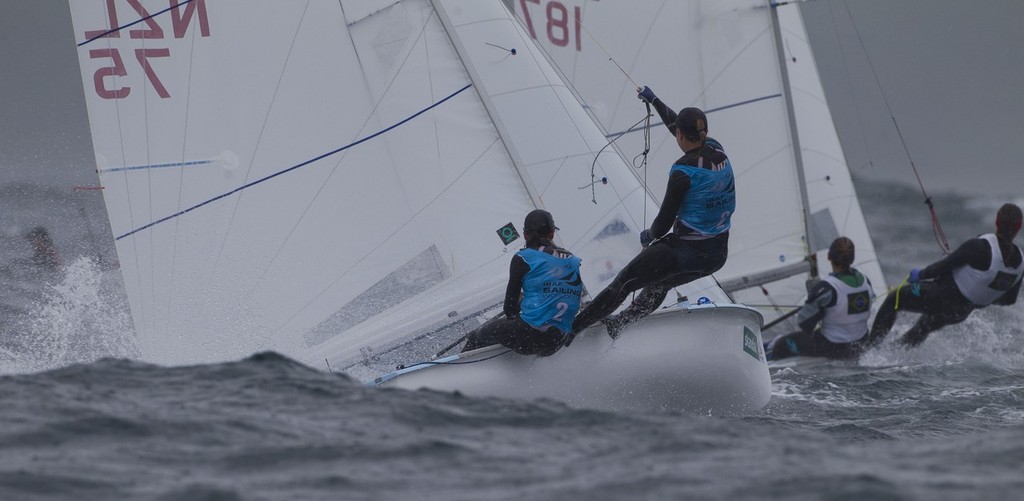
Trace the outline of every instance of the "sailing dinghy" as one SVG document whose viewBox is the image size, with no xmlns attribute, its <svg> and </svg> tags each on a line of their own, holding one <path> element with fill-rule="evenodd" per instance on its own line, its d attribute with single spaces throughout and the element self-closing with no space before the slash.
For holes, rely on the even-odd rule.
<svg viewBox="0 0 1024 501">
<path fill-rule="evenodd" d="M 502 301 L 509 260 L 520 243 L 514 223 L 535 207 L 551 211 L 560 223 L 559 243 L 584 259 L 583 280 L 591 291 L 601 290 L 639 249 L 638 235 L 656 212 L 655 202 L 620 156 L 607 149 L 604 134 L 500 0 L 280 0 L 252 8 L 247 1 L 110 1 L 71 3 L 97 165 L 141 351 L 148 361 L 175 364 L 233 359 L 269 348 L 317 367 L 378 376 L 397 365 L 423 359 L 477 324 Z M 746 413 L 768 404 L 771 382 L 761 348 L 759 312 L 732 302 L 711 278 L 679 288 L 688 298 L 708 297 L 707 305 L 664 308 L 611 341 L 598 325 L 557 355 L 545 358 L 467 353 L 469 364 L 431 364 L 382 378 L 382 384 L 521 398 L 554 398 L 585 407 L 617 409 L 674 409 L 714 413 Z"/>
</svg>

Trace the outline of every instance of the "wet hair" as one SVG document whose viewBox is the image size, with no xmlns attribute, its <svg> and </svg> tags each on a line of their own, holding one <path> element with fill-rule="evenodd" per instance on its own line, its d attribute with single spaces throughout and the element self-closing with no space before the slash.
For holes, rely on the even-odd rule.
<svg viewBox="0 0 1024 501">
<path fill-rule="evenodd" d="M 696 142 L 703 142 L 706 137 L 708 132 L 707 119 L 705 114 L 702 110 L 692 107 L 688 107 L 681 110 L 677 116 L 674 124 L 675 130 L 681 132 L 686 139 Z"/>
<path fill-rule="evenodd" d="M 855 247 L 853 241 L 846 237 L 838 237 L 831 244 L 828 251 L 828 259 L 835 265 L 843 269 L 847 269 L 853 264 L 855 257 Z"/>
<path fill-rule="evenodd" d="M 1012 240 L 1021 228 L 1022 224 L 1022 213 L 1021 208 L 1014 204 L 1010 203 L 1005 203 L 998 211 L 996 217 L 996 235 L 1000 238 L 1006 240 Z"/>
<path fill-rule="evenodd" d="M 530 212 L 525 218 L 523 228 L 527 247 L 535 247 L 548 238 L 551 232 L 558 229 L 554 222 L 553 217 L 549 212 L 541 209 L 537 209 Z"/>
</svg>

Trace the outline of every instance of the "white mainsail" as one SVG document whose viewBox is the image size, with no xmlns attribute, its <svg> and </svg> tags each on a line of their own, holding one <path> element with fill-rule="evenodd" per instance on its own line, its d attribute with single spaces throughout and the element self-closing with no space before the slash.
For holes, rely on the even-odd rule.
<svg viewBox="0 0 1024 501">
<path fill-rule="evenodd" d="M 562 243 L 584 258 L 584 281 L 597 292 L 638 249 L 637 235 L 655 204 L 618 155 L 596 155 L 607 140 L 514 19 L 500 4 L 467 0 L 343 1 L 285 0 L 255 5 L 242 1 L 139 1 L 71 2 L 96 159 L 142 353 L 147 359 L 168 364 L 237 358 L 261 349 L 274 349 L 312 364 L 344 361 L 454 317 L 460 318 L 497 303 L 503 295 L 509 258 L 521 241 L 506 243 L 495 232 L 507 222 L 518 223 L 531 208 L 543 206 L 555 215 Z M 690 293 L 728 301 L 714 283 L 706 280 L 691 285 Z M 608 178 L 594 204 L 588 187 L 592 162 L 597 176 Z"/>
<path fill-rule="evenodd" d="M 815 255 L 819 274 L 831 272 L 823 251 L 837 235 L 852 237 L 857 247 L 857 267 L 870 278 L 877 292 L 885 289 L 884 279 L 853 187 L 796 5 L 775 6 L 764 0 L 667 2 L 663 1 L 597 2 L 581 0 L 506 0 L 595 116 L 627 159 L 644 151 L 643 131 L 635 125 L 646 113 L 636 94 L 636 87 L 649 84 L 670 107 L 698 106 L 707 111 L 710 135 L 723 143 L 737 174 L 737 207 L 730 236 L 728 262 L 715 276 L 737 301 L 759 306 L 769 318 L 795 306 L 806 293 L 804 282 L 811 270 L 806 257 Z M 636 172 L 655 197 L 663 196 L 669 167 L 680 155 L 674 140 L 655 115 L 652 122 L 651 147 L 647 168 Z"/>
</svg>

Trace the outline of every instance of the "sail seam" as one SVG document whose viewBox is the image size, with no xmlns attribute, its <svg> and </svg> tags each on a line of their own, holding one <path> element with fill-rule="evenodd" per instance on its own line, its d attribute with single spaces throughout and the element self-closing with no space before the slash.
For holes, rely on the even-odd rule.
<svg viewBox="0 0 1024 501">
<path fill-rule="evenodd" d="M 473 86 L 470 83 L 439 101 L 392 125 L 373 134 L 336 149 L 300 163 L 293 166 L 251 182 L 180 211 L 132 230 L 115 238 L 115 240 L 120 240 L 156 225 L 178 217 L 199 208 L 284 174 L 295 170 L 346 150 L 390 131 L 412 120 L 451 99 Z"/>
</svg>

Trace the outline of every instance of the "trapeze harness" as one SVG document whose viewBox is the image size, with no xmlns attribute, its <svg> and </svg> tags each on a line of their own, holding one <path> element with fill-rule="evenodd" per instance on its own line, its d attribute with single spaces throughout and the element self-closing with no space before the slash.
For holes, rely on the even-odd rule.
<svg viewBox="0 0 1024 501">
<path fill-rule="evenodd" d="M 824 281 L 833 287 L 836 292 L 835 303 L 825 309 L 825 314 L 822 320 L 821 334 L 829 341 L 835 343 L 850 343 L 860 340 L 867 332 L 867 324 L 870 314 L 872 300 L 874 295 L 869 280 L 858 272 L 856 274 L 864 279 L 861 285 L 856 287 L 851 286 L 833 275 L 825 276 Z"/>
<path fill-rule="evenodd" d="M 567 252 L 556 251 L 557 256 L 535 249 L 527 248 L 516 252 L 530 268 L 523 281 L 524 297 L 521 304 L 520 318 L 536 329 L 544 331 L 553 326 L 564 333 L 572 331 L 572 322 L 580 308 L 583 285 L 580 275 L 581 259 Z"/>
<path fill-rule="evenodd" d="M 1024 260 L 1013 269 L 1006 266 L 995 235 L 990 233 L 977 237 L 988 242 L 991 249 L 991 264 L 987 270 L 978 270 L 966 265 L 954 270 L 953 277 L 957 287 L 964 297 L 977 306 L 987 306 L 999 298 L 1019 281 L 1024 273 Z M 1020 253 L 1020 248 L 1014 247 Z"/>
<path fill-rule="evenodd" d="M 690 189 L 676 215 L 677 222 L 689 231 L 681 234 L 680 238 L 687 240 L 702 240 L 728 232 L 731 225 L 731 216 L 735 210 L 735 189 L 732 165 L 727 156 L 723 162 L 714 164 L 709 168 L 704 168 L 705 157 L 698 156 L 697 166 L 678 164 L 672 166 L 670 173 L 680 171 L 691 179 Z"/>
</svg>

